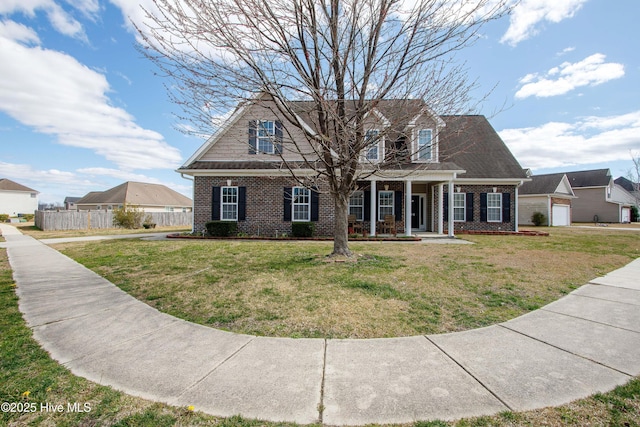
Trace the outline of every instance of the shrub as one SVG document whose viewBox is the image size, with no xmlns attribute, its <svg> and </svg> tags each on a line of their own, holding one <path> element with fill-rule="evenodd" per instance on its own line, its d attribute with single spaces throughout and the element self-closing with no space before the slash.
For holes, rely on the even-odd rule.
<svg viewBox="0 0 640 427">
<path fill-rule="evenodd" d="M 545 215 L 543 213 L 539 212 L 534 212 L 531 218 L 532 223 L 536 226 L 546 225 L 547 223 L 547 219 Z"/>
<path fill-rule="evenodd" d="M 23 214 L 22 217 L 23 218 L 27 221 L 25 222 L 32 222 L 34 220 L 35 214 Z"/>
<path fill-rule="evenodd" d="M 237 234 L 237 223 L 230 221 L 209 221 L 205 225 L 208 235 L 218 237 L 228 237 Z"/>
<path fill-rule="evenodd" d="M 639 220 L 639 210 L 637 206 L 632 206 L 631 209 L 631 219 L 630 217 L 631 222 L 638 222 Z"/>
<path fill-rule="evenodd" d="M 315 232 L 315 223 L 311 222 L 292 222 L 292 236 L 302 238 L 308 237 L 312 237 Z"/>
<path fill-rule="evenodd" d="M 0 222 L 5 222 L 9 219 L 9 215 L 7 214 L 0 214 Z"/>
<path fill-rule="evenodd" d="M 113 222 L 114 226 L 119 227 L 130 229 L 137 229 L 142 227 L 143 217 L 144 219 L 144 213 L 138 206 L 128 205 L 124 204 L 121 208 L 117 208 L 113 210 Z"/>
</svg>

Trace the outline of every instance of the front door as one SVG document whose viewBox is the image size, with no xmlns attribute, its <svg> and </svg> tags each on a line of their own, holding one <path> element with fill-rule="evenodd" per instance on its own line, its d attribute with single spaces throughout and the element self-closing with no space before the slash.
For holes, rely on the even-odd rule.
<svg viewBox="0 0 640 427">
<path fill-rule="evenodd" d="M 416 194 L 411 196 L 411 228 L 415 230 L 425 230 L 425 195 L 420 194 Z"/>
</svg>

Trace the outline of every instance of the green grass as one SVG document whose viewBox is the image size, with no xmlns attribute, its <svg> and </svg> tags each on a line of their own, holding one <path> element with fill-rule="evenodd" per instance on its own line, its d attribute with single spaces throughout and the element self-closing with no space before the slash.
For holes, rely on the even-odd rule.
<svg viewBox="0 0 640 427">
<path fill-rule="evenodd" d="M 350 246 L 359 255 L 356 260 L 337 262 L 325 256 L 331 251 L 331 242 L 278 242 L 199 240 L 143 241 L 138 239 L 72 243 L 57 246 L 61 251 L 100 274 L 134 296 L 160 310 L 189 321 L 240 333 L 271 336 L 344 338 L 392 337 L 450 332 L 476 328 L 511 319 L 558 299 L 592 279 L 624 265 L 640 255 L 640 239 L 636 232 L 606 230 L 552 229 L 550 237 L 490 236 L 464 236 L 475 245 L 436 245 L 405 243 L 355 243 Z"/>
<path fill-rule="evenodd" d="M 68 370 L 49 358 L 48 354 L 33 339 L 31 330 L 26 326 L 19 311 L 11 271 L 6 258 L 6 250 L 0 250 L 0 340 L 0 402 L 36 404 L 38 408 L 43 404 L 89 403 L 92 411 L 83 413 L 58 413 L 44 412 L 22 413 L 0 412 L 0 426 L 54 426 L 61 427 L 94 426 L 152 427 L 161 426 L 274 427 L 296 427 L 291 423 L 274 423 L 251 420 L 238 416 L 223 418 L 214 417 L 182 407 L 173 407 L 136 398 L 72 375 Z M 492 417 L 480 417 L 448 422 L 437 420 L 416 422 L 402 427 L 442 427 L 493 426 L 498 427 L 555 425 L 598 426 L 640 426 L 640 379 L 636 378 L 608 393 L 600 394 L 559 407 L 519 413 L 504 412 Z M 266 297 L 281 298 L 279 294 L 270 288 L 260 288 Z"/>
</svg>

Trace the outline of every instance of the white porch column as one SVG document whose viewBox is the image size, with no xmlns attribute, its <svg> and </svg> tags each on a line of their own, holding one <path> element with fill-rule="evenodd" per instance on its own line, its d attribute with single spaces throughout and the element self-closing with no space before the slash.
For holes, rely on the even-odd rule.
<svg viewBox="0 0 640 427">
<path fill-rule="evenodd" d="M 448 184 L 448 194 L 449 192 L 448 209 L 449 214 L 448 217 L 448 236 L 452 238 L 454 237 L 454 196 L 453 198 L 454 190 L 454 184 L 452 179 Z"/>
<path fill-rule="evenodd" d="M 371 184 L 370 209 L 370 236 L 375 236 L 376 232 L 377 212 L 376 213 L 377 198 L 376 181 L 372 179 Z"/>
<path fill-rule="evenodd" d="M 444 219 L 443 210 L 443 184 L 438 184 L 438 203 L 437 207 L 438 217 L 437 230 L 438 234 L 443 234 L 443 217 Z"/>
<path fill-rule="evenodd" d="M 412 229 L 411 225 L 412 219 L 412 180 L 406 180 L 405 183 L 405 236 L 412 236 Z"/>
</svg>

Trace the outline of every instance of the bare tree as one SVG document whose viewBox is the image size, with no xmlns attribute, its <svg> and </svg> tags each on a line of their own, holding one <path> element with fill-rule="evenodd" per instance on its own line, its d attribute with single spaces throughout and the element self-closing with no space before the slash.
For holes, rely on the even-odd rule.
<svg viewBox="0 0 640 427">
<path fill-rule="evenodd" d="M 472 110 L 471 93 L 476 83 L 468 79 L 465 65 L 455 62 L 455 53 L 475 41 L 482 26 L 508 12 L 506 0 L 154 0 L 156 11 L 147 10 L 148 24 L 138 29 L 143 39 L 143 51 L 172 81 L 169 91 L 173 101 L 182 107 L 185 114 L 181 119 L 190 121 L 194 132 L 207 135 L 220 124 L 213 119 L 225 115 L 239 104 L 254 101 L 256 92 L 267 94 L 279 115 L 285 119 L 285 129 L 298 129 L 308 143 L 303 146 L 291 138 L 284 149 L 298 154 L 299 162 L 283 162 L 295 179 L 307 187 L 322 182 L 334 201 L 336 215 L 333 254 L 349 255 L 347 218 L 349 197 L 358 180 L 373 172 L 379 164 L 362 164 L 363 153 L 386 134 L 366 135 L 365 121 L 382 100 L 417 100 L 439 114 L 458 114 Z M 297 172 L 315 170 L 315 180 Z M 301 101 L 305 102 L 304 121 L 301 115 Z M 394 130 L 394 123 L 387 123 L 385 129 Z M 407 120 L 398 114 L 394 121 Z"/>
</svg>

